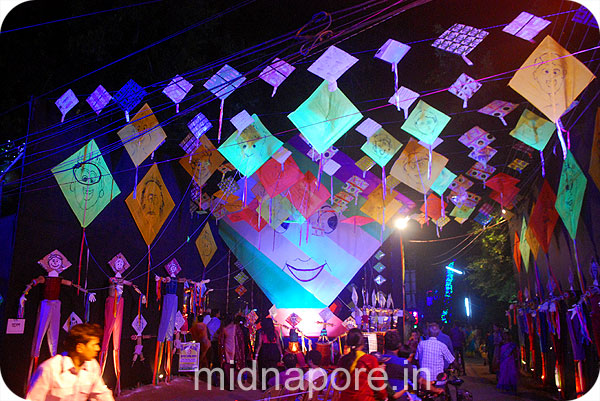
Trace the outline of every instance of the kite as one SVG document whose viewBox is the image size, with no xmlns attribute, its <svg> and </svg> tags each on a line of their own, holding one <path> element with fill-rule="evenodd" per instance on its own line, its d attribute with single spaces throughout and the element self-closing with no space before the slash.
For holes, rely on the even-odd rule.
<svg viewBox="0 0 600 401">
<path fill-rule="evenodd" d="M 200 234 L 197 238 L 195 242 L 197 248 L 205 269 L 217 250 L 217 246 L 214 239 L 212 232 L 208 223 L 203 227 L 203 228 Z"/>
<path fill-rule="evenodd" d="M 219 151 L 243 176 L 248 177 L 258 170 L 283 144 L 280 140 L 273 136 L 262 123 L 256 114 L 252 115 L 254 122 L 240 133 L 236 131 L 219 147 Z"/>
<path fill-rule="evenodd" d="M 521 271 L 521 265 L 522 263 L 520 251 L 520 241 L 517 232 L 514 233 L 513 252 L 513 258 L 519 274 Z"/>
<path fill-rule="evenodd" d="M 529 224 L 526 231 L 525 236 L 525 238 L 527 242 L 534 257 L 534 261 L 536 260 L 539 253 L 540 245 L 531 226 L 531 224 Z"/>
<path fill-rule="evenodd" d="M 527 224 L 524 216 L 522 220 L 520 240 L 520 253 L 527 273 L 529 267 L 530 251 L 530 247 L 526 239 Z"/>
<path fill-rule="evenodd" d="M 386 196 L 384 201 L 383 190 L 383 186 L 380 185 L 370 193 L 366 201 L 359 210 L 380 224 L 387 224 L 392 217 L 399 211 L 402 206 L 402 203 L 395 199 L 395 195 L 396 191 L 393 191 L 392 196 Z"/>
<path fill-rule="evenodd" d="M 556 126 L 551 122 L 526 109 L 525 108 L 517 124 L 513 130 L 511 130 L 510 135 L 527 145 L 539 151 L 542 164 L 542 175 L 545 175 L 544 166 L 544 156 L 543 152 L 552 135 L 556 128 Z"/>
<path fill-rule="evenodd" d="M 249 126 L 254 123 L 254 119 L 253 118 L 246 110 L 243 110 L 229 120 L 235 127 L 238 132 L 242 132 Z"/>
<path fill-rule="evenodd" d="M 470 152 L 468 156 L 478 162 L 486 166 L 489 161 L 497 152 L 497 150 L 489 146 L 479 149 L 475 149 Z"/>
<path fill-rule="evenodd" d="M 305 101 L 293 112 L 287 116 L 297 128 L 312 147 L 319 153 L 323 153 L 329 148 L 354 125 L 363 118 L 361 113 L 348 99 L 339 88 L 331 93 L 327 88 L 327 82 L 323 82 L 313 93 L 309 98 Z"/>
<path fill-rule="evenodd" d="M 493 217 L 484 213 L 479 212 L 478 214 L 473 220 L 485 227 L 486 226 L 492 221 Z"/>
<path fill-rule="evenodd" d="M 173 101 L 176 105 L 176 113 L 180 112 L 179 111 L 179 104 L 191 89 L 193 85 L 182 77 L 177 74 L 164 89 L 162 92 Z"/>
<path fill-rule="evenodd" d="M 512 78 L 508 85 L 526 99 L 549 118 L 553 123 L 557 123 L 560 117 L 577 97 L 595 77 L 583 63 L 573 56 L 550 36 L 546 37 L 531 54 Z"/>
<path fill-rule="evenodd" d="M 293 158 L 288 157 L 284 163 L 280 163 L 276 160 L 272 158 L 257 170 L 256 175 L 257 176 L 269 197 L 273 198 L 283 192 L 303 178 L 304 174 L 301 172 Z"/>
<path fill-rule="evenodd" d="M 152 242 L 160 230 L 163 224 L 175 206 L 173 201 L 159 171 L 157 164 L 154 163 L 142 180 L 138 184 L 136 190 L 141 195 L 133 199 L 133 191 L 125 201 L 144 239 L 145 242 L 149 247 Z"/>
<path fill-rule="evenodd" d="M 266 222 L 267 220 L 270 226 L 275 229 L 277 228 L 292 215 L 295 210 L 290 200 L 280 195 L 277 195 L 271 199 L 265 200 L 262 203 L 256 210 Z"/>
<path fill-rule="evenodd" d="M 468 219 L 473 212 L 475 208 L 470 208 L 464 205 L 460 207 L 456 206 L 455 206 L 453 210 L 451 211 L 450 216 L 451 216 L 463 219 Z"/>
<path fill-rule="evenodd" d="M 62 114 L 61 123 L 65 121 L 64 120 L 66 115 L 79 101 L 73 91 L 69 89 L 60 97 L 58 99 L 55 103 L 58 108 Z"/>
<path fill-rule="evenodd" d="M 442 199 L 432 193 L 427 197 L 427 202 L 423 204 L 420 210 L 433 220 L 436 221 L 445 214 Z"/>
<path fill-rule="evenodd" d="M 278 58 L 275 58 L 261 73 L 258 78 L 260 78 L 272 86 L 273 86 L 273 91 L 271 97 L 274 96 L 278 88 L 283 82 L 296 68 L 285 61 Z"/>
<path fill-rule="evenodd" d="M 382 128 L 379 128 L 374 134 L 370 136 L 365 144 L 360 149 L 365 153 L 379 165 L 383 168 L 392 158 L 402 146 L 402 144 L 392 136 L 392 135 Z"/>
<path fill-rule="evenodd" d="M 144 89 L 131 79 L 114 95 L 113 99 L 125 113 L 126 121 L 129 122 L 129 114 L 142 100 L 147 94 Z"/>
<path fill-rule="evenodd" d="M 445 167 L 439 175 L 435 182 L 432 184 L 430 189 L 436 193 L 441 196 L 455 179 L 457 176 Z"/>
<path fill-rule="evenodd" d="M 220 109 L 218 135 L 218 142 L 220 143 L 223 115 L 224 102 L 226 98 L 238 88 L 246 79 L 243 75 L 233 68 L 226 64 L 220 69 L 220 70 L 207 81 L 204 83 L 204 87 L 221 100 Z"/>
<path fill-rule="evenodd" d="M 482 84 L 467 75 L 463 73 L 459 77 L 450 87 L 448 91 L 463 100 L 463 108 L 467 108 L 467 103 L 470 98 L 481 88 Z"/>
<path fill-rule="evenodd" d="M 473 182 L 467 179 L 466 179 L 462 174 L 457 177 L 449 184 L 449 188 L 453 191 L 457 192 L 459 187 L 460 188 L 464 188 L 462 189 L 467 190 L 473 185 Z"/>
<path fill-rule="evenodd" d="M 478 126 L 475 126 L 468 131 L 463 134 L 458 140 L 464 145 L 474 150 L 476 150 L 484 148 L 494 141 L 495 137 L 484 130 Z"/>
<path fill-rule="evenodd" d="M 364 155 L 366 156 L 361 157 L 355 164 L 359 169 L 363 171 L 363 178 L 365 175 L 365 173 L 375 166 L 376 162 L 368 156 Z"/>
<path fill-rule="evenodd" d="M 307 171 L 302 179 L 300 180 L 290 188 L 287 197 L 296 209 L 301 213 L 303 217 L 308 219 L 311 216 L 323 205 L 330 196 L 329 191 L 323 186 L 317 187 L 316 183 L 317 181 L 315 176 L 309 171 Z"/>
<path fill-rule="evenodd" d="M 153 153 L 166 139 L 166 134 L 160 125 L 157 119 L 147 103 L 144 105 L 133 118 L 132 123 L 121 129 L 118 134 L 133 162 L 136 167 L 139 167 L 147 157 Z"/>
<path fill-rule="evenodd" d="M 483 165 L 483 164 L 477 161 L 466 174 L 468 176 L 485 182 L 490 176 L 492 174 L 495 172 L 496 168 L 492 166 Z"/>
<path fill-rule="evenodd" d="M 587 180 L 583 172 L 578 165 L 572 153 L 568 150 L 567 157 L 563 163 L 561 175 L 555 203 L 555 208 L 560 216 L 568 231 L 572 239 L 575 241 L 579 218 L 583 201 Z"/>
<path fill-rule="evenodd" d="M 87 102 L 97 115 L 99 115 L 104 107 L 109 103 L 112 97 L 101 84 L 96 89 L 86 100 Z"/>
<path fill-rule="evenodd" d="M 388 101 L 391 104 L 396 105 L 398 111 L 403 108 L 404 114 L 404 118 L 407 119 L 408 117 L 408 111 L 410 107 L 417 99 L 420 95 L 418 93 L 411 90 L 403 86 L 402 85 Z"/>
<path fill-rule="evenodd" d="M 416 140 L 411 139 L 404 149 L 400 156 L 393 165 L 390 174 L 413 189 L 424 194 L 428 191 L 439 175 L 449 160 L 436 152 L 431 152 L 431 158 L 429 150 L 418 144 Z M 431 178 L 428 178 L 427 170 L 431 159 Z"/>
<path fill-rule="evenodd" d="M 87 227 L 96 217 L 116 196 L 120 194 L 120 190 L 113 178 L 109 169 L 94 140 L 92 140 L 78 151 L 52 169 L 55 178 L 69 205 L 83 228 Z"/>
<path fill-rule="evenodd" d="M 444 114 L 421 100 L 419 101 L 401 128 L 418 139 L 428 144 L 433 144 L 435 140 L 441 133 L 450 120 L 450 117 Z"/>
<path fill-rule="evenodd" d="M 469 65 L 474 65 L 466 56 L 489 34 L 486 31 L 461 24 L 455 24 L 447 30 L 437 39 L 433 42 L 432 46 L 449 52 L 461 55 L 464 61 Z"/>
<path fill-rule="evenodd" d="M 337 88 L 337 80 L 351 67 L 359 60 L 336 46 L 330 46 L 315 62 L 308 67 L 308 71 L 322 78 L 328 82 L 329 91 L 334 92 Z"/>
<path fill-rule="evenodd" d="M 521 12 L 513 21 L 503 28 L 503 32 L 519 37 L 525 40 L 532 41 L 535 36 L 548 25 L 552 22 L 539 17 L 538 17 L 526 12 Z"/>
<path fill-rule="evenodd" d="M 518 107 L 518 105 L 510 102 L 498 100 L 494 100 L 494 101 L 482 108 L 477 111 L 481 113 L 489 115 L 499 118 L 504 126 L 508 125 L 507 124 L 504 118 L 507 115 Z"/>
<path fill-rule="evenodd" d="M 517 171 L 520 173 L 529 165 L 529 163 L 523 160 L 517 158 L 511 162 L 507 167 L 508 167 Z"/>
<path fill-rule="evenodd" d="M 197 139 L 198 139 L 208 131 L 212 128 L 212 124 L 204 114 L 199 113 L 187 124 L 188 128 Z"/>
<path fill-rule="evenodd" d="M 203 186 L 212 175 L 225 160 L 223 156 L 217 151 L 212 143 L 206 136 L 202 136 L 199 140 L 195 140 L 200 145 L 190 155 L 190 157 L 185 157 L 180 159 L 179 162 L 184 169 L 193 177 L 197 185 Z"/>
<path fill-rule="evenodd" d="M 392 72 L 394 72 L 395 81 L 394 88 L 394 92 L 397 93 L 398 91 L 398 64 L 403 57 L 404 57 L 411 47 L 407 45 L 392 39 L 388 39 L 384 45 L 377 51 L 374 57 L 378 58 L 391 64 L 392 66 Z M 396 103 L 398 111 L 400 110 L 399 101 L 398 99 L 394 104 Z"/>
</svg>

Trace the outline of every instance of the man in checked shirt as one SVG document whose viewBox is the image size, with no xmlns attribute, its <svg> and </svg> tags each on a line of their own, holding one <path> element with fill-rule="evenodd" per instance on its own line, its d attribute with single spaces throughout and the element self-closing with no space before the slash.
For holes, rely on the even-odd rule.
<svg viewBox="0 0 600 401">
<path fill-rule="evenodd" d="M 73 325 L 64 343 L 66 352 L 55 356 L 47 360 L 38 367 L 31 381 L 26 400 L 43 401 L 57 401 L 61 400 L 78 401 L 92 400 L 105 401 L 114 401 L 111 390 L 107 388 L 102 378 L 100 366 L 96 358 L 100 349 L 99 343 L 103 333 L 99 324 L 85 324 Z"/>
<path fill-rule="evenodd" d="M 432 323 L 429 327 L 429 339 L 420 342 L 417 348 L 415 358 L 419 363 L 419 375 L 427 380 L 427 381 L 436 380 L 438 374 L 444 372 L 444 362 L 451 364 L 456 360 L 446 345 L 437 338 L 441 331 L 437 323 Z"/>
</svg>

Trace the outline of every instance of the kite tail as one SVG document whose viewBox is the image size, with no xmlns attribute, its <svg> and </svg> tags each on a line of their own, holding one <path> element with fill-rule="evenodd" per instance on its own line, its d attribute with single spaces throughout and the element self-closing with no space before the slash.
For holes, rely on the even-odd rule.
<svg viewBox="0 0 600 401">
<path fill-rule="evenodd" d="M 82 237 L 80 251 L 79 259 L 78 274 L 78 280 L 77 284 L 78 284 L 77 294 L 79 295 L 80 288 L 81 270 L 82 261 L 84 245 L 85 243 L 85 227 L 83 227 Z"/>
<path fill-rule="evenodd" d="M 151 253 L 150 246 L 149 244 L 148 246 L 148 258 L 147 277 L 147 281 L 146 298 L 148 301 L 149 297 L 149 279 L 151 260 L 151 256 L 150 251 Z M 146 303 L 146 307 L 147 309 L 148 305 L 149 302 Z"/>
<path fill-rule="evenodd" d="M 224 99 L 221 100 L 220 109 L 219 121 L 218 136 L 218 143 L 220 144 L 222 128 L 223 114 L 224 103 Z"/>
<path fill-rule="evenodd" d="M 133 199 L 136 199 L 137 193 L 138 174 L 138 166 L 136 166 L 135 173 L 134 186 L 133 195 Z M 190 158 L 191 160 L 191 155 Z"/>
</svg>

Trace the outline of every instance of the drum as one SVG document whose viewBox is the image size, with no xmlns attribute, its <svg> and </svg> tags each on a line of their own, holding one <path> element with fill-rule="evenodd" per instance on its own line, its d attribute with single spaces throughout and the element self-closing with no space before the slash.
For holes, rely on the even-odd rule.
<svg viewBox="0 0 600 401">
<path fill-rule="evenodd" d="M 316 343 L 316 350 L 321 354 L 322 358 L 321 362 L 321 366 L 328 366 L 332 364 L 332 347 L 331 343 Z"/>
</svg>

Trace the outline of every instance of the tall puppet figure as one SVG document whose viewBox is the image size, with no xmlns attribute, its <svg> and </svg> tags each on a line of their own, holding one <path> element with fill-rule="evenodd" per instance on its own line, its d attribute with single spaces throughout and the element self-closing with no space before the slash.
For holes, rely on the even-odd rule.
<svg viewBox="0 0 600 401">
<path fill-rule="evenodd" d="M 165 363 L 166 382 L 170 382 L 171 366 L 171 350 L 176 316 L 178 304 L 177 289 L 178 283 L 187 283 L 194 286 L 200 286 L 209 282 L 209 280 L 205 280 L 198 282 L 183 278 L 176 278 L 176 275 L 181 271 L 181 267 L 175 258 L 165 265 L 165 269 L 170 277 L 164 277 L 155 276 L 156 284 L 157 299 L 160 300 L 161 296 L 161 286 L 164 294 L 161 317 L 158 331 L 158 335 L 155 356 L 153 382 L 155 386 L 158 382 L 158 373 L 161 367 L 163 353 L 166 354 Z M 166 341 L 166 352 L 164 351 Z"/>
<path fill-rule="evenodd" d="M 146 298 L 135 284 L 122 278 L 122 273 L 131 266 L 120 252 L 108 262 L 115 273 L 115 276 L 110 278 L 109 295 L 106 300 L 105 305 L 105 321 L 104 332 L 100 357 L 100 363 L 104 372 L 111 335 L 113 340 L 113 361 L 116 379 L 115 394 L 120 395 L 120 361 L 119 357 L 123 317 L 124 300 L 122 296 L 124 285 L 131 286 L 140 296 L 140 304 L 146 304 Z"/>
<path fill-rule="evenodd" d="M 35 327 L 31 353 L 31 359 L 27 382 L 29 383 L 32 373 L 37 367 L 41 346 L 44 336 L 46 336 L 51 357 L 56 355 L 59 335 L 61 310 L 60 293 L 61 285 L 70 286 L 74 287 L 86 294 L 90 302 L 95 302 L 95 293 L 90 293 L 85 289 L 59 276 L 60 273 L 72 265 L 60 251 L 54 250 L 38 262 L 48 273 L 48 277 L 40 276 L 30 282 L 26 287 L 20 299 L 20 305 L 18 313 L 19 318 L 24 317 L 24 309 L 26 300 L 26 296 L 33 287 L 39 284 L 44 284 L 43 299 L 40 304 Z"/>
</svg>

